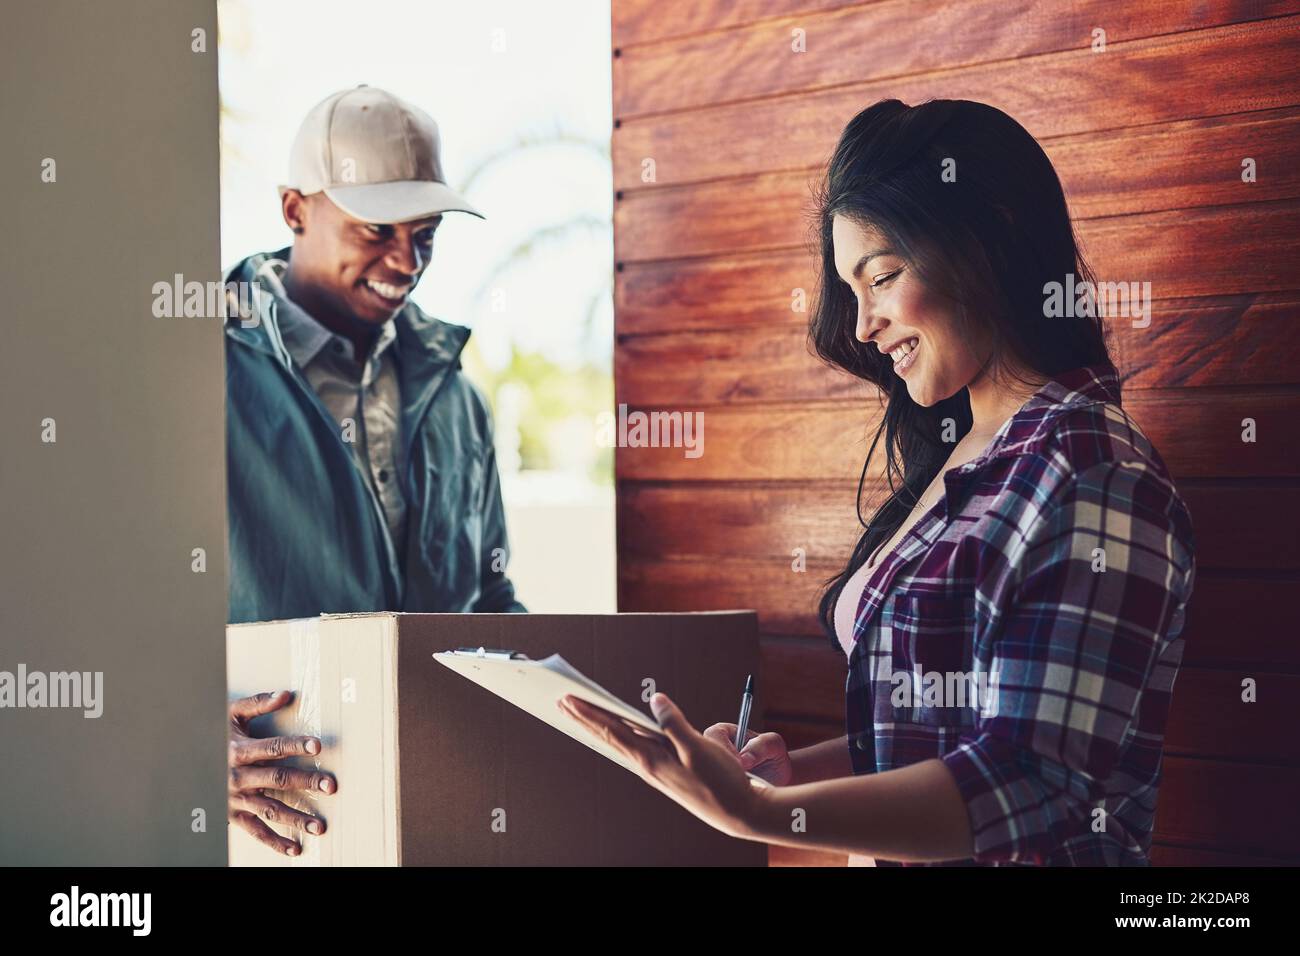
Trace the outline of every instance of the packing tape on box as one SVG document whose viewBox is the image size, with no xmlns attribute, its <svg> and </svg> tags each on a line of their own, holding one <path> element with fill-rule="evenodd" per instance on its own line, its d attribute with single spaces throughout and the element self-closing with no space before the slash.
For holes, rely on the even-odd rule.
<svg viewBox="0 0 1300 956">
<path fill-rule="evenodd" d="M 306 768 L 308 760 L 319 771 L 325 742 L 322 736 L 322 705 L 320 675 L 320 617 L 292 621 L 289 625 L 290 658 L 292 687 L 295 692 L 295 705 L 292 711 L 292 734 L 312 736 L 322 739 L 322 753 L 299 758 L 294 762 Z M 301 790 L 282 791 L 278 797 L 288 806 L 305 813 L 320 815 L 315 792 Z M 320 858 L 321 839 L 308 834 L 295 834 L 302 847 L 302 853 L 294 862 L 299 865 L 318 866 L 323 862 Z"/>
</svg>

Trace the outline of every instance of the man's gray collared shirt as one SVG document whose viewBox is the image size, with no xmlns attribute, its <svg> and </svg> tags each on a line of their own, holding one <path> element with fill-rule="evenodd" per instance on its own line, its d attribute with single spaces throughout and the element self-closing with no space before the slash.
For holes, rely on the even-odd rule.
<svg viewBox="0 0 1300 956">
<path fill-rule="evenodd" d="M 400 568 L 405 550 L 407 504 L 402 493 L 399 470 L 402 466 L 400 382 L 396 356 L 396 329 L 392 319 L 383 324 L 364 367 L 357 363 L 352 342 L 328 329 L 288 297 L 280 280 L 287 264 L 275 259 L 260 274 L 264 284 L 276 298 L 278 326 L 285 347 L 333 418 L 338 422 L 345 442 L 350 444 L 355 459 L 381 505 L 395 548 Z"/>
</svg>

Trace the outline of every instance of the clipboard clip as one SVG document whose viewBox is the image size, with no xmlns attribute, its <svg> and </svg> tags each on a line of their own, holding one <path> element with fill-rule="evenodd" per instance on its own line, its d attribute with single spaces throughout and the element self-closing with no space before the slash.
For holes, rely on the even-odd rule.
<svg viewBox="0 0 1300 956">
<path fill-rule="evenodd" d="M 525 653 L 504 649 L 495 649 L 483 647 L 461 647 L 451 652 L 457 655 L 506 660 L 530 660 Z"/>
</svg>

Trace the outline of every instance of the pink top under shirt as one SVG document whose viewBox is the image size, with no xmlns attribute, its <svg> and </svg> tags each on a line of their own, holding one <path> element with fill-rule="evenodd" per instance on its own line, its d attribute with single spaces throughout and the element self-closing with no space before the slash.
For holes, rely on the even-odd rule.
<svg viewBox="0 0 1300 956">
<path fill-rule="evenodd" d="M 880 563 L 873 568 L 868 569 L 868 561 L 864 563 L 847 581 L 836 602 L 834 614 L 834 624 L 836 636 L 847 658 L 851 653 L 854 642 L 854 624 L 861 601 L 861 597 L 873 572 L 880 569 Z"/>
</svg>

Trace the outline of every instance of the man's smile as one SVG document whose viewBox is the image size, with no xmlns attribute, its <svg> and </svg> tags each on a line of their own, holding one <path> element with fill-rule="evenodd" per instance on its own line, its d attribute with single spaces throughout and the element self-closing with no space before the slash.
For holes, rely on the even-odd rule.
<svg viewBox="0 0 1300 956">
<path fill-rule="evenodd" d="M 403 305 L 414 284 L 395 285 L 364 277 L 359 284 L 386 306 L 397 307 Z"/>
</svg>

